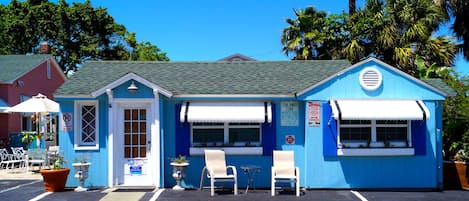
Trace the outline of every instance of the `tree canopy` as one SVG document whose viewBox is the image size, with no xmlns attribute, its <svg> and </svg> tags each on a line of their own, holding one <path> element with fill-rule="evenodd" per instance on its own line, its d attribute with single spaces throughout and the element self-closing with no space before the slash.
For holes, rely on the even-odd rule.
<svg viewBox="0 0 469 201">
<path fill-rule="evenodd" d="M 327 15 L 322 11 L 316 11 L 312 6 L 299 11 L 295 11 L 296 19 L 286 19 L 288 27 L 283 30 L 282 39 L 283 48 L 288 57 L 294 54 L 292 59 L 311 59 L 338 58 L 348 58 L 353 64 L 369 56 L 373 56 L 412 75 L 416 75 L 418 70 L 415 65 L 416 55 L 422 56 L 424 61 L 429 65 L 434 63 L 438 66 L 452 66 L 456 51 L 456 42 L 449 37 L 432 35 L 438 28 L 441 23 L 447 22 L 449 18 L 440 6 L 434 4 L 432 0 L 417 0 L 413 1 L 401 0 L 368 0 L 364 8 L 356 10 L 353 14 Z M 330 54 L 326 57 L 322 56 Z"/>
<path fill-rule="evenodd" d="M 7 5 L 0 5 L 0 54 L 35 54 L 39 52 L 39 43 L 46 41 L 51 47 L 51 54 L 55 57 L 65 74 L 69 71 L 76 71 L 81 63 L 87 60 L 153 60 L 170 61 L 165 52 L 163 54 L 158 47 L 148 42 L 137 42 L 135 33 L 130 32 L 122 25 L 115 22 L 112 16 L 110 16 L 106 9 L 100 7 L 94 8 L 89 0 L 82 3 L 74 2 L 71 5 L 64 0 L 59 0 L 58 3 L 53 3 L 46 0 L 27 0 L 23 2 L 17 0 L 13 0 Z"/>
</svg>

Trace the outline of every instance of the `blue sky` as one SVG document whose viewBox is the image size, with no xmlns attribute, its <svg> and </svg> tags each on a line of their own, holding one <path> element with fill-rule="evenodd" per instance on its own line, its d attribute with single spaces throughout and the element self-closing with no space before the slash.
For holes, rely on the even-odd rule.
<svg viewBox="0 0 469 201">
<path fill-rule="evenodd" d="M 339 13 L 343 11 L 348 12 L 348 0 L 218 0 L 175 0 L 171 1 L 157 0 L 140 0 L 136 1 L 122 0 L 92 0 L 92 5 L 107 8 L 110 15 L 114 17 L 116 22 L 124 25 L 129 31 L 137 33 L 137 41 L 148 41 L 160 48 L 162 52 L 166 52 L 171 61 L 214 61 L 236 53 L 242 54 L 258 60 L 288 60 L 281 50 L 280 38 L 282 29 L 288 26 L 284 19 L 295 18 L 293 9 L 302 9 L 312 5 L 319 10 L 323 10 L 329 13 Z M 456 61 L 456 70 L 469 76 L 469 64 L 459 56 Z M 357 6 L 362 6 L 365 0 L 358 0 Z M 8 4 L 10 0 L 0 0 L 1 4 Z M 446 28 L 442 28 L 442 33 L 449 33 Z M 82 2 L 85 0 L 76 0 Z"/>
</svg>

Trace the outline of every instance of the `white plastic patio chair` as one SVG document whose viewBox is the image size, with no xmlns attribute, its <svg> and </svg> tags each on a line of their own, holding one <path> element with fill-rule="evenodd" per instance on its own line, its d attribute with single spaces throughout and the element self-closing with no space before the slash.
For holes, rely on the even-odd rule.
<svg viewBox="0 0 469 201">
<path fill-rule="evenodd" d="M 300 176 L 299 168 L 295 166 L 294 157 L 294 151 L 277 151 L 273 150 L 273 164 L 272 168 L 271 187 L 271 195 L 275 197 L 275 190 L 277 182 L 283 182 L 294 183 L 296 192 L 296 196 L 300 196 L 299 186 Z"/>
<path fill-rule="evenodd" d="M 27 171 L 29 171 L 30 167 L 35 165 L 35 164 L 39 165 L 39 171 L 42 167 L 46 166 L 47 156 L 47 151 L 44 149 L 29 149 L 27 153 L 27 166 Z"/>
<path fill-rule="evenodd" d="M 8 169 L 8 166 L 11 164 L 13 164 L 12 159 L 13 155 L 9 153 L 8 153 L 7 149 L 3 148 L 1 149 L 0 150 L 0 168 L 3 168 Z"/>
<path fill-rule="evenodd" d="M 225 156 L 225 152 L 221 150 L 205 150 L 205 161 L 206 165 L 202 171 L 202 178 L 206 171 L 207 172 L 207 176 L 210 180 L 211 196 L 215 196 L 215 182 L 224 182 L 228 181 L 233 182 L 234 190 L 234 195 L 238 195 L 237 180 L 237 172 L 235 166 L 226 166 Z M 231 169 L 231 173 L 228 172 L 228 169 Z M 203 179 L 201 179 L 201 187 L 202 185 Z"/>
</svg>

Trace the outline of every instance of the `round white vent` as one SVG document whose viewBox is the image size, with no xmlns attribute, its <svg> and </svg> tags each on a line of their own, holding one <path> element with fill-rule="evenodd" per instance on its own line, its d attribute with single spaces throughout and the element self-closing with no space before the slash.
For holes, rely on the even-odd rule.
<svg viewBox="0 0 469 201">
<path fill-rule="evenodd" d="M 360 85 L 367 90 L 375 90 L 381 86 L 382 80 L 382 76 L 380 72 L 375 68 L 373 68 L 369 67 L 362 70 L 359 77 Z"/>
</svg>

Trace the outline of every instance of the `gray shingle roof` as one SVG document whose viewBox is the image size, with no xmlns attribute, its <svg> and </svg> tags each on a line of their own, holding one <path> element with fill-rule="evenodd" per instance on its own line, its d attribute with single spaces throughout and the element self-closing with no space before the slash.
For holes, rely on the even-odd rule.
<svg viewBox="0 0 469 201">
<path fill-rule="evenodd" d="M 228 62 L 140 62 L 118 61 L 88 62 L 82 66 L 78 72 L 65 82 L 55 93 L 55 97 L 64 96 L 70 97 L 79 96 L 90 96 L 92 92 L 96 91 L 131 72 L 169 91 L 175 95 L 226 95 L 230 94 L 237 95 L 292 95 L 350 66 L 350 62 L 346 60 L 313 60 L 311 61 L 264 61 Z"/>
<path fill-rule="evenodd" d="M 421 80 L 428 84 L 440 90 L 445 93 L 449 96 L 454 96 L 456 95 L 456 91 L 454 90 L 445 83 L 442 79 L 436 78 L 431 78 L 429 79 L 425 79 Z"/>
<path fill-rule="evenodd" d="M 41 55 L 0 55 L 0 83 L 11 83 L 19 77 L 31 70 L 51 56 L 47 54 L 43 54 Z"/>
</svg>

